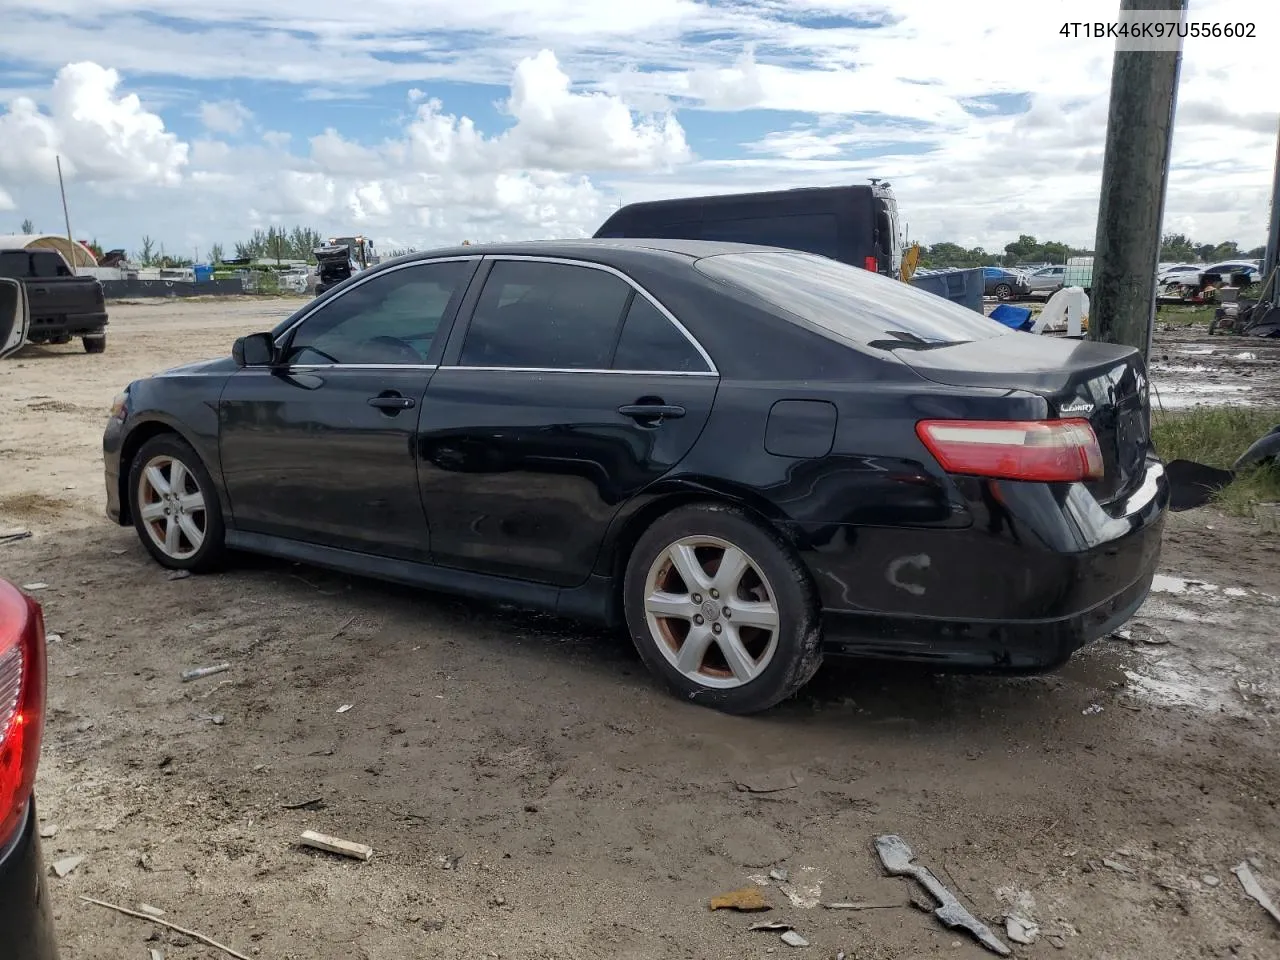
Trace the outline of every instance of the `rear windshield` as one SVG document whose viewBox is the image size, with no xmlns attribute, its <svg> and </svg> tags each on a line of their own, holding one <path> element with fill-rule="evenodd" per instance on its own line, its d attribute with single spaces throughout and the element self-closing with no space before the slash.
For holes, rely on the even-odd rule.
<svg viewBox="0 0 1280 960">
<path fill-rule="evenodd" d="M 828 336 L 856 345 L 893 340 L 940 345 L 989 339 L 1009 333 L 1010 329 L 958 304 L 905 283 L 824 258 L 798 253 L 766 251 L 717 255 L 697 260 L 696 269 L 710 278 L 739 287 L 800 318 Z"/>
</svg>

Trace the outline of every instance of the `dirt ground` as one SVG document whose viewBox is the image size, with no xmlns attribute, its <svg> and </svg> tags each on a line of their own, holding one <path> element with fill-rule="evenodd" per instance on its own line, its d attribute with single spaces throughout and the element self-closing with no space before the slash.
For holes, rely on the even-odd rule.
<svg viewBox="0 0 1280 960">
<path fill-rule="evenodd" d="M 1280 957 L 1280 927 L 1245 895 L 1231 869 L 1245 860 L 1280 901 L 1280 636 L 1280 539 L 1208 509 L 1171 517 L 1158 589 L 1124 638 L 1099 641 L 1054 675 L 1027 679 L 939 676 L 921 670 L 829 662 L 802 696 L 761 717 L 732 718 L 670 698 L 650 680 L 624 638 L 541 617 L 266 560 L 244 558 L 226 573 L 174 580 L 148 559 L 133 533 L 104 519 L 99 440 L 111 397 L 131 379 L 188 360 L 227 353 L 234 335 L 269 327 L 298 301 L 244 302 L 113 305 L 108 352 L 88 357 L 77 346 L 32 348 L 0 365 L 0 527 L 28 527 L 33 538 L 0 545 L 0 575 L 39 588 L 50 631 L 49 717 L 38 791 L 48 861 L 80 853 L 87 859 L 66 879 L 49 878 L 65 960 L 143 960 L 152 946 L 172 960 L 223 956 L 188 938 L 80 901 L 79 896 L 164 909 L 166 918 L 262 960 L 400 960 L 404 958 L 755 958 L 792 952 L 775 933 L 748 930 L 761 916 L 708 911 L 709 897 L 766 879 L 767 918 L 791 923 L 813 945 L 796 956 L 878 959 L 992 956 L 910 905 L 911 884 L 883 876 L 870 846 L 877 834 L 895 833 L 1005 940 L 1005 913 L 1039 922 L 1039 940 L 1016 955 L 1136 960 Z M 298 848 L 306 828 L 372 845 L 372 861 L 356 862 Z M 229 672 L 183 684 L 182 670 L 225 662 Z M 840 911 L 820 905 L 851 900 L 884 908 Z M 1180 333 L 1156 351 L 1198 350 Z M 1256 353 L 1218 338 L 1213 349 Z M 788 870 L 788 882 L 767 881 L 769 869 Z M 1250 377 L 1278 377 L 1273 361 Z"/>
</svg>

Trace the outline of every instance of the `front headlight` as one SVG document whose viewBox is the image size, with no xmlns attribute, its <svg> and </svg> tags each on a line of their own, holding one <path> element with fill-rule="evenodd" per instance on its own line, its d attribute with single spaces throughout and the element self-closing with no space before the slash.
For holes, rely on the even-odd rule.
<svg viewBox="0 0 1280 960">
<path fill-rule="evenodd" d="M 128 412 L 128 401 L 129 397 L 127 389 L 116 395 L 112 403 L 110 411 L 110 419 L 114 420 L 123 421 L 127 418 Z"/>
</svg>

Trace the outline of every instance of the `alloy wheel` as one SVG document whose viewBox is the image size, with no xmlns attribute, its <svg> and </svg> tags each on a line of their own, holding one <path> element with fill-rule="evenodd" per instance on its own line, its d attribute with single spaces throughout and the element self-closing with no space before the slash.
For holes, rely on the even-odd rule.
<svg viewBox="0 0 1280 960">
<path fill-rule="evenodd" d="M 204 494 L 194 473 L 177 458 L 159 454 L 148 461 L 138 477 L 138 510 L 145 529 L 157 548 L 172 560 L 188 560 L 198 553 L 205 540 L 208 518 Z"/>
<path fill-rule="evenodd" d="M 650 633 L 665 659 L 686 678 L 705 687 L 724 689 L 739 687 L 755 679 L 767 668 L 777 649 L 781 618 L 775 594 L 761 569 L 744 550 L 725 540 L 708 536 L 683 537 L 660 552 L 651 565 L 645 583 L 644 612 Z"/>
</svg>

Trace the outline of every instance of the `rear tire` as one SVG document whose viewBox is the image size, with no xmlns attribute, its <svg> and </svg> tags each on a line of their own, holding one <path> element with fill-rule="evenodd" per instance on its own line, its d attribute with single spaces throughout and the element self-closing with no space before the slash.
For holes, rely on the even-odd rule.
<svg viewBox="0 0 1280 960">
<path fill-rule="evenodd" d="M 83 346 L 86 353 L 91 354 L 100 354 L 105 352 L 106 346 L 106 334 L 96 334 L 83 336 Z"/>
<path fill-rule="evenodd" d="M 225 554 L 225 530 L 217 490 L 209 473 L 191 445 L 175 434 L 165 433 L 147 440 L 134 456 L 129 473 L 129 507 L 135 529 L 142 543 L 160 565 L 170 569 L 203 572 L 216 568 Z"/>
<path fill-rule="evenodd" d="M 777 535 L 751 520 L 742 510 L 724 505 L 697 505 L 678 509 L 659 518 L 640 538 L 629 559 L 623 586 L 624 611 L 632 639 L 645 665 L 677 695 L 735 715 L 761 712 L 792 696 L 810 680 L 822 662 L 820 621 L 815 591 L 801 562 Z"/>
<path fill-rule="evenodd" d="M 1010 285 L 1002 283 L 997 285 L 994 290 L 994 294 L 998 300 L 1004 302 L 1012 299 L 1012 289 Z"/>
</svg>

